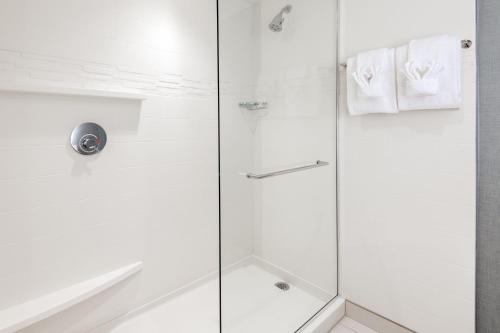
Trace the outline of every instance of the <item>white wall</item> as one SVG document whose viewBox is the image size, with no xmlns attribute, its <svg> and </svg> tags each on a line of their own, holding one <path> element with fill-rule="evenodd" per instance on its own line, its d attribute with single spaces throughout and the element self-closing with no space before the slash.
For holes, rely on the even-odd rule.
<svg viewBox="0 0 500 333">
<path fill-rule="evenodd" d="M 33 84 L 43 86 L 93 88 L 144 93 L 151 96 L 143 104 L 115 99 L 8 93 L 0 92 L 0 151 L 2 158 L 0 165 L 0 296 L 0 310 L 138 260 L 144 261 L 144 272 L 100 296 L 50 320 L 30 328 L 25 332 L 81 332 L 96 324 L 162 295 L 216 270 L 218 259 L 216 40 L 215 2 L 209 1 L 144 0 L 140 1 L 92 0 L 48 0 L 44 1 L 4 0 L 0 6 L 0 85 Z M 68 139 L 73 127 L 84 121 L 95 121 L 107 129 L 109 141 L 104 151 L 95 157 L 80 156 L 70 149 Z M 218 296 L 214 294 L 214 306 L 218 306 Z"/>
<path fill-rule="evenodd" d="M 474 49 L 463 51 L 464 59 L 463 79 L 464 89 L 464 107 L 457 111 L 415 111 L 385 116 L 378 115 L 349 117 L 344 105 L 340 112 L 340 246 L 341 295 L 352 301 L 421 333 L 439 333 L 443 332 L 468 333 L 474 332 L 475 198 L 475 72 Z M 397 46 L 415 38 L 444 33 L 454 33 L 464 38 L 475 39 L 475 4 L 473 0 L 448 1 L 344 0 L 341 7 L 341 61 L 359 51 L 373 48 Z"/>
<path fill-rule="evenodd" d="M 269 102 L 269 108 L 259 119 L 255 139 L 255 172 L 278 170 L 322 160 L 330 162 L 330 166 L 255 182 L 256 189 L 255 253 L 260 257 L 294 274 L 319 287 L 331 295 L 337 294 L 336 220 L 336 168 L 335 164 L 336 144 L 336 25 L 336 0 L 276 0 L 260 2 L 261 21 L 258 25 L 262 36 L 257 94 L 258 99 Z M 286 16 L 283 31 L 278 34 L 267 28 L 273 17 L 287 4 L 293 5 L 292 12 Z"/>
</svg>

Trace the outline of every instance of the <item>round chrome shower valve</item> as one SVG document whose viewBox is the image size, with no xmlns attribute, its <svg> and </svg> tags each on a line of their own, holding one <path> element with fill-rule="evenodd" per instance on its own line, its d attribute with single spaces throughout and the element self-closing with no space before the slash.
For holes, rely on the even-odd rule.
<svg viewBox="0 0 500 333">
<path fill-rule="evenodd" d="M 106 145 L 107 138 L 106 133 L 102 127 L 97 124 L 93 123 L 83 123 L 74 129 L 71 135 L 71 144 L 75 151 L 81 154 L 86 155 L 91 155 L 99 153 Z"/>
</svg>

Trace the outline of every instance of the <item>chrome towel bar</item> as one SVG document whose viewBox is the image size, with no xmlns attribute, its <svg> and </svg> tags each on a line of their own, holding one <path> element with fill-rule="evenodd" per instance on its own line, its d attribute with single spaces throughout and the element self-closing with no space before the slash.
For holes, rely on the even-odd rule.
<svg viewBox="0 0 500 333">
<path fill-rule="evenodd" d="M 260 179 L 278 176 L 280 175 L 292 173 L 306 170 L 320 167 L 329 165 L 329 163 L 324 161 L 317 160 L 314 164 L 298 167 L 283 170 L 267 173 L 261 174 L 257 174 L 249 173 L 245 176 L 250 179 Z"/>
<path fill-rule="evenodd" d="M 468 39 L 463 39 L 465 40 L 461 40 L 461 48 L 464 49 L 469 49 L 471 48 L 473 43 L 472 41 Z M 347 64 L 345 63 L 340 63 L 340 65 L 339 65 L 342 69 L 346 69 L 347 68 Z"/>
</svg>

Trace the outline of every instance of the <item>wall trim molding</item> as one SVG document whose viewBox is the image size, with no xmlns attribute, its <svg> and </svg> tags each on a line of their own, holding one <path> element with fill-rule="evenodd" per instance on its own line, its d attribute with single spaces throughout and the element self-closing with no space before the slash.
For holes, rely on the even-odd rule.
<svg viewBox="0 0 500 333">
<path fill-rule="evenodd" d="M 415 333 L 415 331 L 409 329 L 393 321 L 367 309 L 363 307 L 351 302 L 347 300 L 346 303 L 346 316 L 378 332 L 389 333 Z"/>
</svg>

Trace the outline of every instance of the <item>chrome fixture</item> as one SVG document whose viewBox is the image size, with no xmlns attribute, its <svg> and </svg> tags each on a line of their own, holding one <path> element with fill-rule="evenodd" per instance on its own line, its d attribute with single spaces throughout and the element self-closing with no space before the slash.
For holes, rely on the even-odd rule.
<svg viewBox="0 0 500 333">
<path fill-rule="evenodd" d="M 320 167 L 329 165 L 329 163 L 324 161 L 317 160 L 314 164 L 298 167 L 283 170 L 262 174 L 258 174 L 248 173 L 245 177 L 252 179 L 261 179 L 266 178 L 292 173 L 306 170 Z"/>
<path fill-rule="evenodd" d="M 275 16 L 269 25 L 269 28 L 274 32 L 281 32 L 283 29 L 284 16 L 285 12 L 286 14 L 290 13 L 292 9 L 292 5 L 287 5 Z"/>
<path fill-rule="evenodd" d="M 288 283 L 280 281 L 280 282 L 275 283 L 274 285 L 278 288 L 283 291 L 288 291 L 290 289 L 290 285 Z"/>
<path fill-rule="evenodd" d="M 258 110 L 265 109 L 268 107 L 268 103 L 266 102 L 240 102 L 239 105 L 241 108 L 245 108 L 248 110 Z"/>
<path fill-rule="evenodd" d="M 75 151 L 83 155 L 91 155 L 96 154 L 103 150 L 105 146 L 107 141 L 107 137 L 106 133 L 102 127 L 97 124 L 88 122 L 80 125 L 74 129 L 71 135 L 71 144 Z"/>
<path fill-rule="evenodd" d="M 473 42 L 471 40 L 465 39 L 466 40 L 462 40 L 461 43 L 463 49 L 468 49 L 472 47 Z"/>
</svg>

